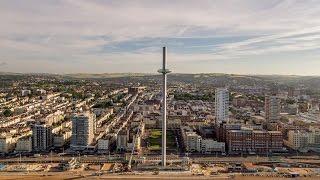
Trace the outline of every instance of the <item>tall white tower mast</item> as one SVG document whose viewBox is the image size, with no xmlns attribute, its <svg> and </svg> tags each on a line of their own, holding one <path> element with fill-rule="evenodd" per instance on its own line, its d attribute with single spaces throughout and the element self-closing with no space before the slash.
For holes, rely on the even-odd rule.
<svg viewBox="0 0 320 180">
<path fill-rule="evenodd" d="M 158 72 L 162 74 L 163 80 L 162 92 L 163 100 L 162 104 L 163 112 L 162 130 L 162 164 L 165 168 L 166 164 L 166 122 L 167 106 L 166 101 L 167 95 L 166 90 L 167 92 L 167 74 L 171 72 L 167 69 L 166 68 L 166 47 L 163 47 L 163 64 L 162 69 L 158 70 Z"/>
</svg>

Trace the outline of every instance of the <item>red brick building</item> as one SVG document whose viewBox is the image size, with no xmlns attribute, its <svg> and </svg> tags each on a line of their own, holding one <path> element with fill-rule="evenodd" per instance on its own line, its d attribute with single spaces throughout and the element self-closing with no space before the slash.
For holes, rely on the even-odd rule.
<svg viewBox="0 0 320 180">
<path fill-rule="evenodd" d="M 268 152 L 281 152 L 283 149 L 283 140 L 282 133 L 279 131 L 258 131 L 250 129 L 242 129 L 240 130 L 231 130 L 227 131 L 226 142 L 226 146 L 227 144 L 229 154 L 241 154 L 239 153 L 248 154 L 265 154 Z"/>
</svg>

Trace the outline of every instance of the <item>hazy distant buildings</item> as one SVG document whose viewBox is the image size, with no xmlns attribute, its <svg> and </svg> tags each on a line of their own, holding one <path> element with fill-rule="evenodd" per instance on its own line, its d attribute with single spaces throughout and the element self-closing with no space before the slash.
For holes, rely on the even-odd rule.
<svg viewBox="0 0 320 180">
<path fill-rule="evenodd" d="M 21 96 L 26 96 L 31 94 L 31 90 L 22 90 L 21 92 Z"/>
<path fill-rule="evenodd" d="M 217 88 L 215 91 L 215 109 L 216 123 L 227 122 L 228 120 L 229 102 L 229 93 L 227 89 L 225 88 Z"/>
<path fill-rule="evenodd" d="M 291 98 L 300 96 L 301 92 L 303 95 L 303 90 L 293 87 L 289 87 L 288 92 L 288 97 L 290 97 Z"/>
<path fill-rule="evenodd" d="M 295 88 L 293 87 L 289 87 L 288 92 L 288 97 L 294 97 L 295 95 Z"/>
<path fill-rule="evenodd" d="M 92 143 L 94 139 L 94 123 L 96 119 L 96 118 L 95 114 L 87 112 L 82 114 L 74 115 L 72 118 L 72 130 L 71 141 L 71 145 L 70 145 L 73 150 L 82 150 L 88 148 Z"/>
<path fill-rule="evenodd" d="M 145 87 L 129 87 L 128 90 L 128 94 L 137 94 L 141 92 L 142 92 L 143 89 L 145 89 Z"/>
<path fill-rule="evenodd" d="M 34 124 L 32 128 L 32 147 L 33 151 L 45 151 L 49 149 L 52 145 L 52 127 L 46 124 Z"/>
<path fill-rule="evenodd" d="M 298 114 L 298 105 L 296 104 L 288 104 L 287 107 L 287 111 L 289 115 L 294 115 Z"/>
<path fill-rule="evenodd" d="M 275 123 L 279 121 L 280 119 L 280 99 L 276 96 L 266 96 L 265 99 L 265 115 L 266 121 L 268 124 L 271 123 Z"/>
</svg>

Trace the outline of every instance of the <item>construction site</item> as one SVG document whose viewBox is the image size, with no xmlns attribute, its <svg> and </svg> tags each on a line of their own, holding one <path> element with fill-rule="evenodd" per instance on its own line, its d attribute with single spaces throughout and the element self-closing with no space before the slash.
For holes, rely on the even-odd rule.
<svg viewBox="0 0 320 180">
<path fill-rule="evenodd" d="M 295 177 L 304 178 L 320 178 L 320 162 L 319 157 L 311 156 L 284 158 L 266 158 L 261 157 L 258 159 L 254 157 L 241 158 L 237 157 L 197 158 L 181 158 L 177 156 L 173 156 L 167 155 L 167 167 L 160 166 L 161 162 L 161 158 L 155 156 L 151 157 L 135 158 L 131 159 L 131 164 L 129 164 L 131 156 L 125 157 L 120 157 L 116 159 L 105 159 L 101 157 L 90 157 L 84 158 L 68 157 L 64 157 L 64 160 L 56 158 L 51 161 L 47 161 L 39 159 L 37 161 L 27 160 L 11 159 L 1 160 L 0 169 L 0 175 L 6 179 L 13 179 L 19 175 L 19 177 L 50 177 L 48 176 L 61 177 L 62 179 L 75 178 L 82 178 L 86 179 L 92 177 L 98 177 L 111 178 L 115 176 L 120 178 L 153 177 L 164 177 L 169 176 L 172 178 L 190 177 L 209 178 L 217 177 L 238 178 L 256 177 L 271 178 L 291 178 Z"/>
</svg>

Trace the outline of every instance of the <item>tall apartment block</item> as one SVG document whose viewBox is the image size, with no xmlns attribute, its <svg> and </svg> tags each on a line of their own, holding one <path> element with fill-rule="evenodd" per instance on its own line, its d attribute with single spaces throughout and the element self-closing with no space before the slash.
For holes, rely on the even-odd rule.
<svg viewBox="0 0 320 180">
<path fill-rule="evenodd" d="M 94 139 L 94 126 L 96 118 L 95 114 L 87 112 L 87 113 L 78 114 L 73 116 L 72 119 L 72 130 L 71 141 L 71 145 L 70 145 L 73 150 L 82 150 L 88 148 L 92 143 Z"/>
<path fill-rule="evenodd" d="M 46 124 L 34 124 L 32 128 L 32 150 L 36 152 L 45 151 L 49 149 L 52 145 L 52 127 Z"/>
<path fill-rule="evenodd" d="M 229 106 L 229 91 L 225 88 L 217 88 L 215 91 L 215 109 L 216 123 L 220 123 L 219 124 L 223 122 L 227 122 L 229 117 L 228 118 Z"/>
<path fill-rule="evenodd" d="M 125 129 L 121 130 L 117 136 L 116 144 L 117 146 L 117 151 L 126 151 L 127 149 L 127 145 L 129 138 L 129 130 Z"/>
<path fill-rule="evenodd" d="M 275 123 L 279 121 L 280 119 L 280 99 L 276 96 L 266 96 L 265 99 L 265 116 L 267 124 L 271 123 Z"/>
</svg>

